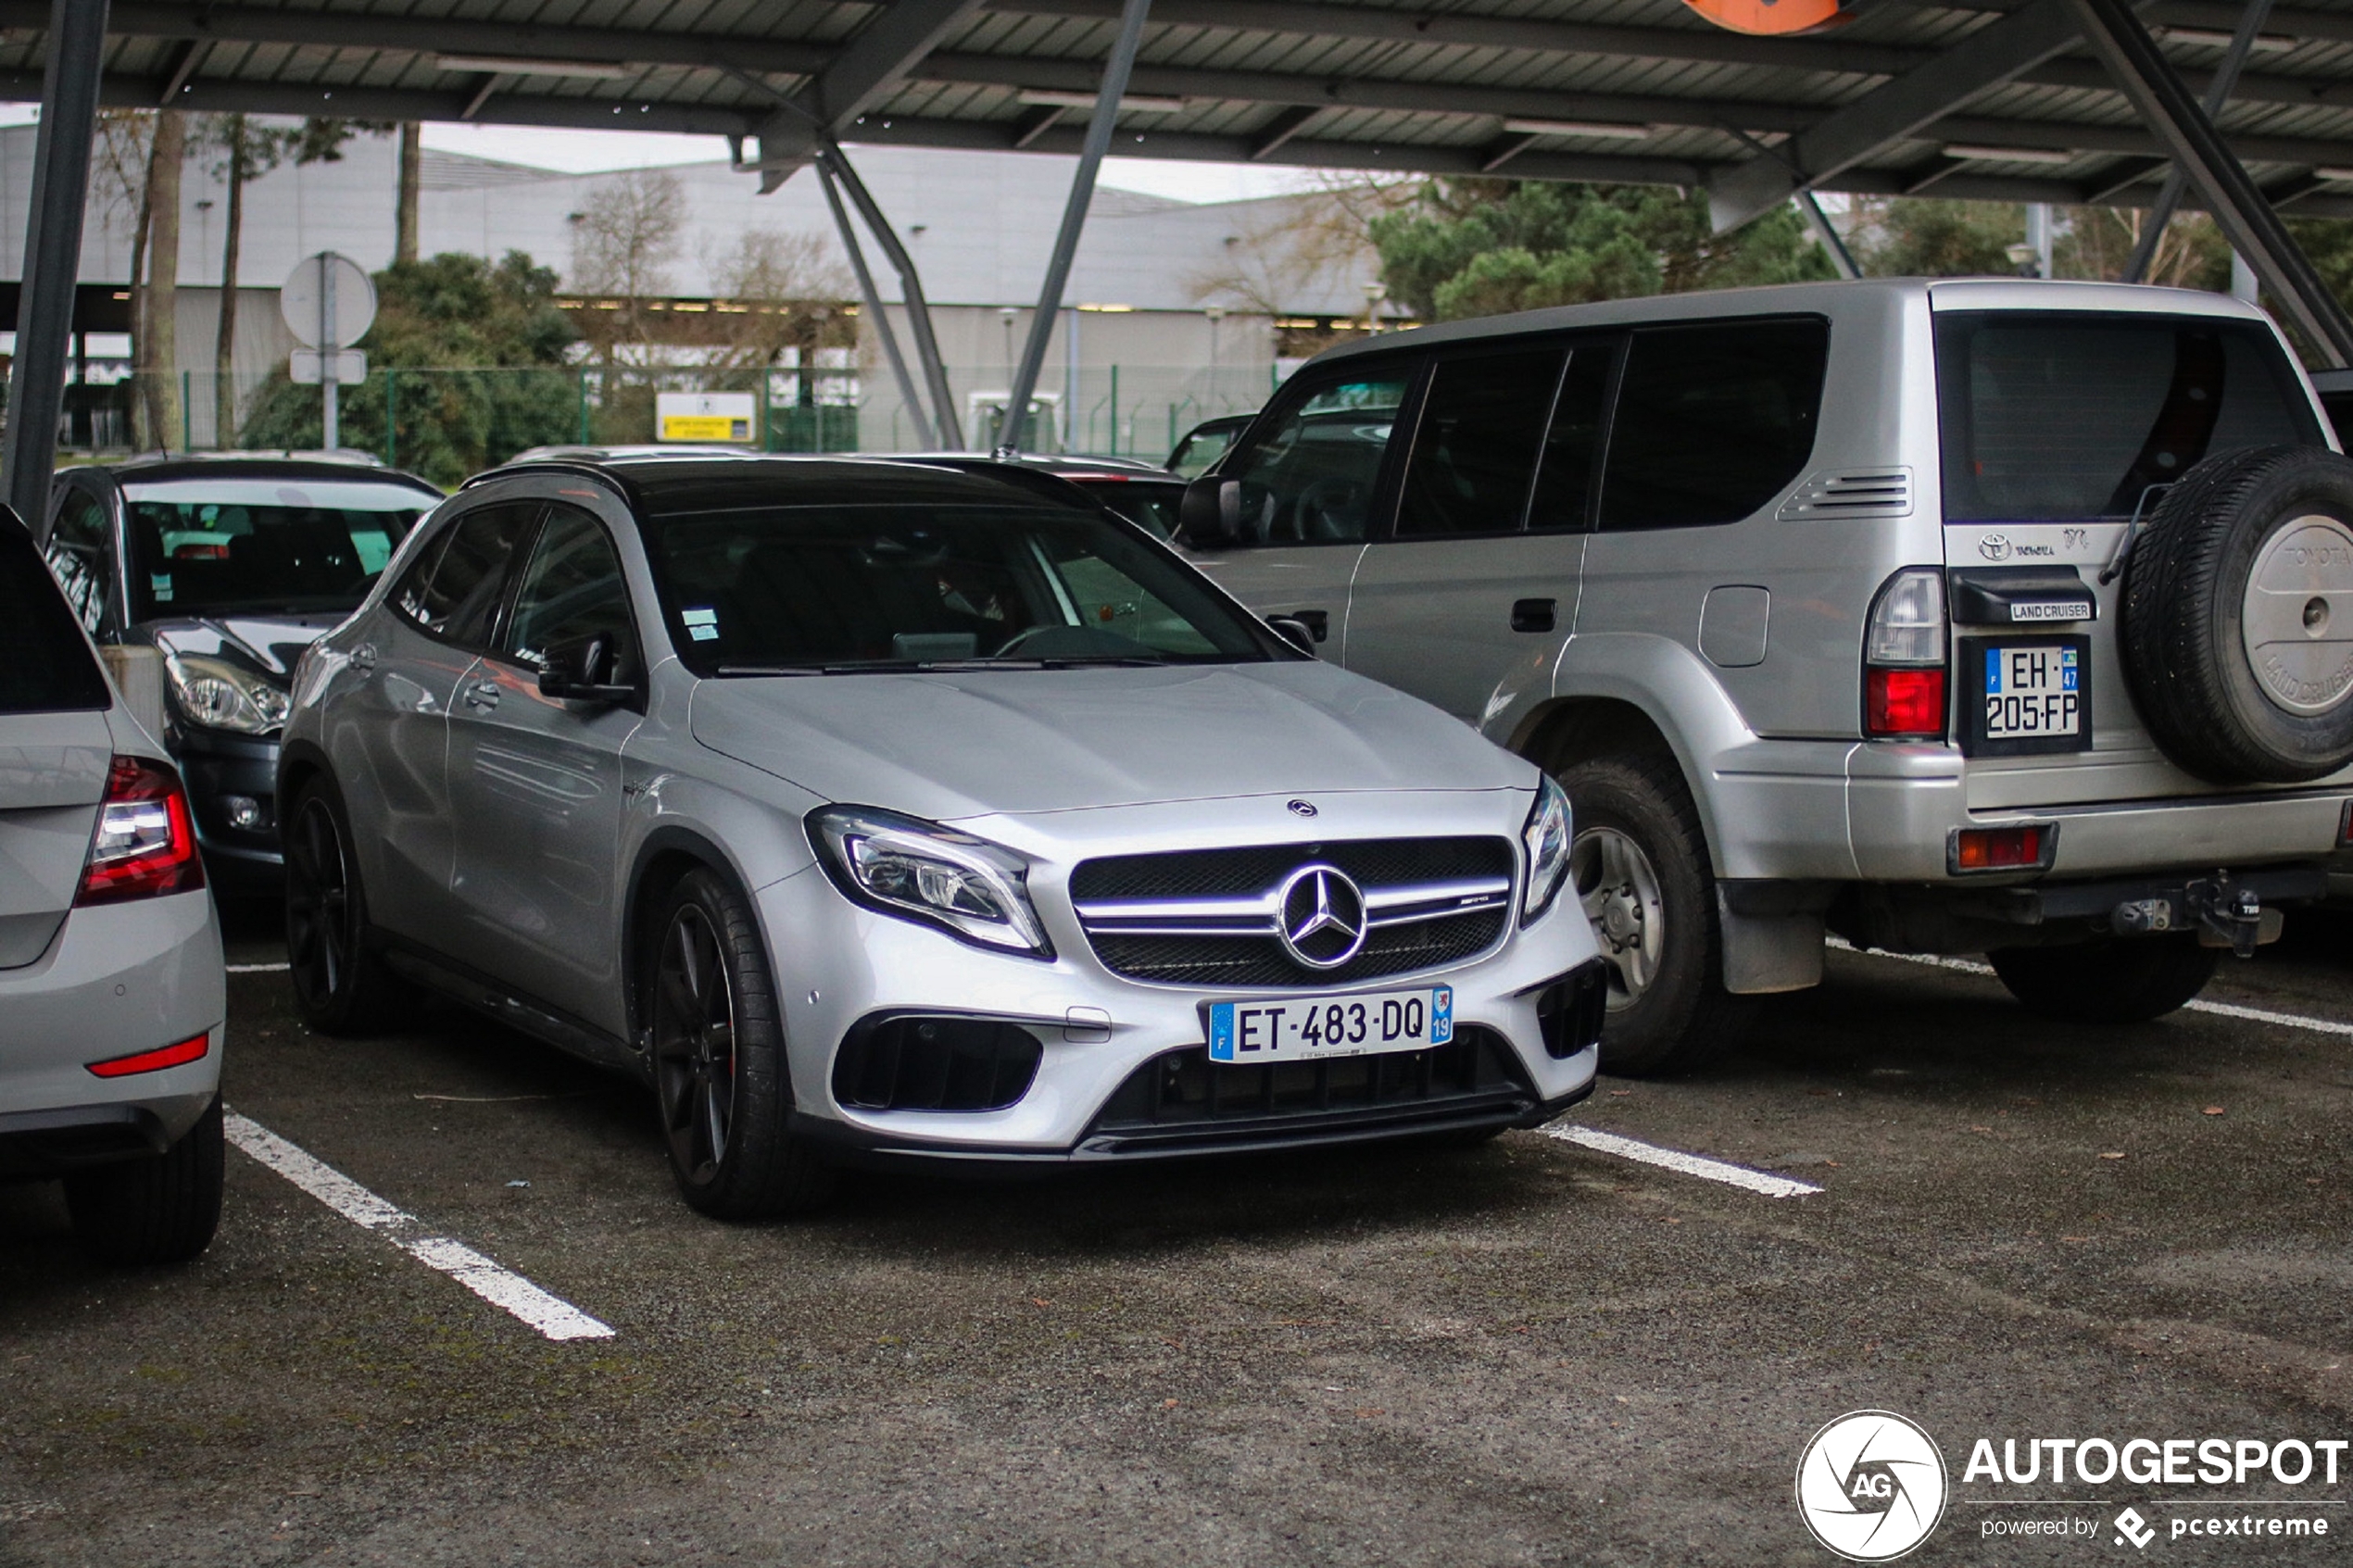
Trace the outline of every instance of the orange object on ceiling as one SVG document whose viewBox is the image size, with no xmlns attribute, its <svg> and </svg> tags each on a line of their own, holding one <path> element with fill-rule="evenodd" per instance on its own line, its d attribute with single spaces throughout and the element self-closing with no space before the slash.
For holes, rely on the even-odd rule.
<svg viewBox="0 0 2353 1568">
<path fill-rule="evenodd" d="M 1684 0 L 1691 9 L 1715 25 L 1742 33 L 1769 36 L 1786 36 L 1810 31 L 1835 24 L 1851 6 L 1850 0 Z"/>
</svg>

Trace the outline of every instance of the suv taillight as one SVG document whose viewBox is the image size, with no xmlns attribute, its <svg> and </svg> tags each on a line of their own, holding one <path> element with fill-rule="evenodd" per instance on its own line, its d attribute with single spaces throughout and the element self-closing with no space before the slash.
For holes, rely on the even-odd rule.
<svg viewBox="0 0 2353 1568">
<path fill-rule="evenodd" d="M 167 764 L 140 757 L 115 756 L 112 761 L 77 906 L 91 906 L 202 888 L 205 881 L 187 797 L 178 774 Z"/>
<path fill-rule="evenodd" d="M 1942 570 L 1918 567 L 1900 570 L 1883 584 L 1873 603 L 1865 634 L 1865 733 L 1869 737 L 1942 741 L 1947 733 L 1947 631 Z"/>
</svg>

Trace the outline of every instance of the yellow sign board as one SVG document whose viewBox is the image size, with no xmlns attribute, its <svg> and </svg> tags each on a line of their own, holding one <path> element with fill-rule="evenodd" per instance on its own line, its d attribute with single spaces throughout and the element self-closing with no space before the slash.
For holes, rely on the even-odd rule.
<svg viewBox="0 0 2353 1568">
<path fill-rule="evenodd" d="M 689 414 L 666 414 L 661 417 L 659 439 L 663 442 L 744 442 L 751 439 L 750 420 L 722 415 Z"/>
</svg>

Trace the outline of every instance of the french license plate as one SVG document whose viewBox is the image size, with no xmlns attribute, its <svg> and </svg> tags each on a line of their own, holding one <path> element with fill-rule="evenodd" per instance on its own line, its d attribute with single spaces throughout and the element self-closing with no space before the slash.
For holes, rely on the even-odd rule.
<svg viewBox="0 0 2353 1568">
<path fill-rule="evenodd" d="M 1970 662 L 1969 733 L 1972 750 L 1993 755 L 2081 750 L 2089 746 L 2091 731 L 2088 640 L 2079 636 L 2025 641 L 1972 640 L 1964 655 Z"/>
<path fill-rule="evenodd" d="M 1330 997 L 1213 1003 L 1209 1008 L 1209 1054 L 1211 1060 L 1228 1063 L 1277 1062 L 1421 1049 L 1450 1043 L 1453 1037 L 1452 987 L 1442 986 Z"/>
<path fill-rule="evenodd" d="M 2077 734 L 2081 731 L 2080 665 L 2077 650 L 2066 646 L 1998 644 L 1986 648 L 1984 733 L 1989 740 Z"/>
</svg>

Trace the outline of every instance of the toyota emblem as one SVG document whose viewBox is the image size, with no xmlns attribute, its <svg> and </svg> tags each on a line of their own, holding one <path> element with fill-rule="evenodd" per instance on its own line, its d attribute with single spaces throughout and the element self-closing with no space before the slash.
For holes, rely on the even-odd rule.
<svg viewBox="0 0 2353 1568">
<path fill-rule="evenodd" d="M 1277 895 L 1280 941 L 1286 951 L 1300 964 L 1313 970 L 1331 970 L 1344 965 L 1356 956 L 1365 943 L 1369 925 L 1362 890 L 1343 872 L 1328 865 L 1312 864 L 1297 869 L 1282 884 Z"/>
</svg>

